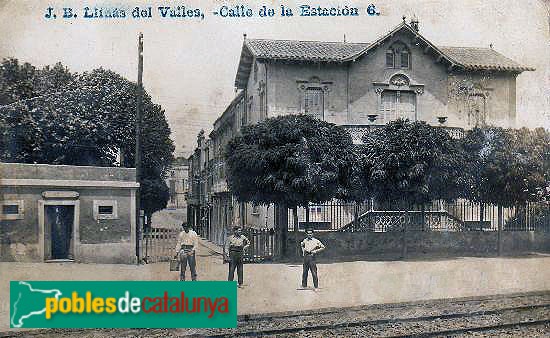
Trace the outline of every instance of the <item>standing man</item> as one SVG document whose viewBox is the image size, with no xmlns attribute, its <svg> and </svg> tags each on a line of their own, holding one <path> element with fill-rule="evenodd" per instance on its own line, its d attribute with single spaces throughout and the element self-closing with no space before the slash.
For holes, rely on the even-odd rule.
<svg viewBox="0 0 550 338">
<path fill-rule="evenodd" d="M 183 223 L 182 225 L 183 229 L 178 236 L 177 244 L 175 250 L 176 251 L 175 258 L 179 255 L 180 265 L 180 281 L 185 281 L 185 274 L 187 265 L 188 263 L 191 273 L 191 277 L 194 282 L 197 277 L 196 270 L 196 266 L 195 253 L 198 246 L 198 242 L 199 238 L 196 232 L 192 230 L 189 224 Z"/>
<path fill-rule="evenodd" d="M 244 252 L 248 247 L 250 245 L 250 241 L 241 233 L 241 229 L 239 226 L 235 226 L 233 235 L 229 237 L 226 243 L 226 251 L 229 257 L 229 268 L 228 281 L 233 281 L 235 269 L 237 269 L 238 279 L 238 287 L 242 287 L 243 281 L 243 258 Z"/>
<path fill-rule="evenodd" d="M 302 285 L 303 289 L 307 287 L 308 272 L 310 269 L 312 277 L 314 286 L 316 291 L 318 288 L 318 277 L 316 264 L 315 255 L 325 249 L 325 246 L 317 239 L 313 237 L 313 229 L 306 229 L 306 238 L 301 242 L 301 246 L 304 259 L 303 264 Z"/>
</svg>

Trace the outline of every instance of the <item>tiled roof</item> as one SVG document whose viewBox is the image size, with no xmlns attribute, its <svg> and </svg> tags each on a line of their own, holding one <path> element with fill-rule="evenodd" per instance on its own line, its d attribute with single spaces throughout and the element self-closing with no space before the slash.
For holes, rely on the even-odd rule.
<svg viewBox="0 0 550 338">
<path fill-rule="evenodd" d="M 285 60 L 310 61 L 342 61 L 351 55 L 357 54 L 368 46 L 368 43 L 322 42 L 324 41 L 307 41 L 285 40 L 248 39 L 246 39 L 245 44 L 253 55 L 257 58 Z"/>
<path fill-rule="evenodd" d="M 436 46 L 426 39 L 415 29 L 403 22 L 388 33 L 372 43 L 359 43 L 312 41 L 253 39 L 245 39 L 241 53 L 241 57 L 235 81 L 235 85 L 239 88 L 244 88 L 250 72 L 252 56 L 259 59 L 320 62 L 344 62 L 353 61 L 379 46 L 400 31 L 405 30 L 424 45 L 425 51 L 429 51 L 444 59 L 450 69 L 461 68 L 467 71 L 486 70 L 519 72 L 535 70 L 534 68 L 521 65 L 490 48 L 458 47 L 440 47 Z"/>
<path fill-rule="evenodd" d="M 468 70 L 503 70 L 516 71 L 535 70 L 532 68 L 523 66 L 497 52 L 490 48 L 462 47 L 456 47 L 440 46 L 439 49 L 446 55 L 457 62 L 462 66 Z"/>
<path fill-rule="evenodd" d="M 278 40 L 255 39 L 247 39 L 245 43 L 253 55 L 258 58 L 286 60 L 313 61 L 344 61 L 354 55 L 360 54 L 369 44 L 365 43 L 330 42 L 314 41 Z M 523 66 L 497 52 L 490 48 L 438 46 L 438 49 L 451 59 L 457 62 L 457 64 L 467 69 L 478 70 L 505 70 L 516 71 L 533 70 L 532 68 Z"/>
</svg>

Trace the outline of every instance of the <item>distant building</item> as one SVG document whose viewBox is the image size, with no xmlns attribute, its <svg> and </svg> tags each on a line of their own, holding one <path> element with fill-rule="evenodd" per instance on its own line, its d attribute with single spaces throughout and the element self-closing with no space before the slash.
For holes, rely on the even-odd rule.
<svg viewBox="0 0 550 338">
<path fill-rule="evenodd" d="M 136 182 L 135 169 L 124 168 L 34 164 L 0 163 L 0 261 L 40 262 L 59 259 L 98 263 L 136 263 L 136 191 L 140 185 Z"/>
<path fill-rule="evenodd" d="M 420 34 L 418 21 L 408 24 L 404 21 L 391 31 L 370 43 L 363 43 L 253 39 L 244 39 L 234 85 L 239 90 L 235 98 L 215 122 L 208 140 L 203 133 L 199 135 L 198 147 L 190 159 L 190 178 L 196 183 L 190 185 L 189 195 L 193 203 L 189 210 L 197 210 L 201 216 L 190 221 L 201 219 L 213 233 L 221 232 L 236 221 L 237 217 L 246 225 L 257 227 L 273 226 L 273 207 L 257 207 L 236 203 L 227 187 L 223 152 L 227 143 L 242 127 L 274 116 L 303 113 L 343 126 L 348 130 L 356 143 L 361 142 L 362 136 L 374 128 L 399 118 L 425 121 L 430 124 L 445 126 L 453 136 L 462 135 L 464 129 L 487 124 L 514 127 L 516 119 L 516 77 L 524 71 L 535 70 L 521 65 L 490 48 L 437 46 Z M 312 213 L 313 217 L 323 211 L 314 209 Z"/>
<path fill-rule="evenodd" d="M 169 188 L 170 196 L 167 205 L 167 209 L 186 209 L 187 205 L 186 203 L 185 194 L 187 190 L 188 182 L 188 159 L 183 157 L 177 157 L 174 162 L 168 173 L 168 178 L 167 176 L 166 182 Z"/>
</svg>

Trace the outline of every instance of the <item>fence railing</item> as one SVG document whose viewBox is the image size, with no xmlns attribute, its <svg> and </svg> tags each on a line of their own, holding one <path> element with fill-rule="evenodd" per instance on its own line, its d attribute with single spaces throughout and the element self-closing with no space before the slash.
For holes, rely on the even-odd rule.
<svg viewBox="0 0 550 338">
<path fill-rule="evenodd" d="M 177 236 L 180 230 L 175 228 L 157 228 L 153 227 L 142 234 L 140 241 L 140 254 L 141 260 L 147 263 L 166 262 L 170 260 L 174 256 L 174 252 L 177 242 Z"/>
<path fill-rule="evenodd" d="M 260 262 L 272 260 L 275 255 L 275 234 L 274 229 L 259 229 L 246 227 L 242 229 L 242 233 L 250 242 L 249 248 L 244 253 L 243 260 L 246 262 Z M 227 252 L 224 244 L 224 257 L 227 258 Z"/>
<path fill-rule="evenodd" d="M 497 231 L 499 226 L 499 217 L 504 231 L 543 231 L 550 232 L 550 205 L 541 203 L 531 203 L 515 207 L 499 209 L 497 205 L 475 203 L 463 200 L 459 200 L 452 203 L 438 201 L 423 206 L 413 205 L 397 207 L 395 204 L 383 205 L 372 203 L 355 204 L 334 201 L 321 204 L 310 204 L 309 209 L 309 223 L 306 222 L 306 208 L 297 208 L 298 223 L 296 224 L 293 211 L 289 210 L 289 231 L 303 230 L 307 227 L 311 227 L 319 231 L 369 231 L 376 232 L 399 231 L 406 225 L 408 230 L 415 231 Z"/>
<path fill-rule="evenodd" d="M 359 144 L 363 143 L 363 137 L 374 131 L 385 126 L 382 124 L 365 124 L 361 125 L 342 125 L 348 132 L 352 138 L 354 144 Z M 442 128 L 449 133 L 452 138 L 459 139 L 464 137 L 464 129 L 459 127 L 452 127 L 442 126 Z"/>
</svg>

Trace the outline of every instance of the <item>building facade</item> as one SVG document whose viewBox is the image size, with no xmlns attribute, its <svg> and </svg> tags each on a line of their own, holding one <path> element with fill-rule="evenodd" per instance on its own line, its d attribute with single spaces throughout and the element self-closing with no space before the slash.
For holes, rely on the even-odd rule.
<svg viewBox="0 0 550 338">
<path fill-rule="evenodd" d="M 166 183 L 169 188 L 169 192 L 170 194 L 167 206 L 168 209 L 186 209 L 186 199 L 185 195 L 187 191 L 188 183 L 188 173 L 189 175 L 188 159 L 183 157 L 177 157 L 169 171 L 168 176 L 166 179 Z"/>
<path fill-rule="evenodd" d="M 34 164 L 0 163 L 0 261 L 40 262 L 52 260 L 64 260 L 94 263 L 121 263 L 132 264 L 137 262 L 136 247 L 136 191 L 140 185 L 136 182 L 135 169 L 124 168 Z"/>
<path fill-rule="evenodd" d="M 238 205 L 231 196 L 225 178 L 224 149 L 228 141 L 243 125 L 252 124 L 270 117 L 289 114 L 309 114 L 325 121 L 345 126 L 356 142 L 361 142 L 362 135 L 375 126 L 400 118 L 425 121 L 430 124 L 446 126 L 453 134 L 475 126 L 488 125 L 514 127 L 516 119 L 516 77 L 524 71 L 535 70 L 521 65 L 497 52 L 492 48 L 435 46 L 420 33 L 418 22 L 403 22 L 390 32 L 371 43 L 247 39 L 245 34 L 235 81 L 238 94 L 216 121 L 207 141 L 202 134 L 195 155 L 199 164 L 190 166 L 190 175 L 197 178 L 204 185 L 190 185 L 190 196 L 203 194 L 205 215 L 205 224 L 211 229 L 227 229 L 228 225 L 238 223 L 255 227 L 272 227 L 274 218 L 273 207 L 258 207 L 250 205 Z"/>
</svg>

